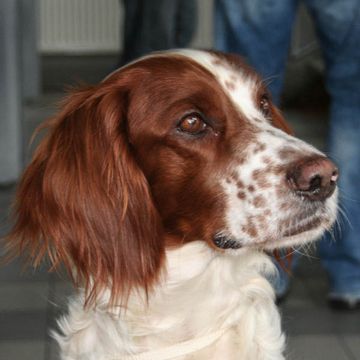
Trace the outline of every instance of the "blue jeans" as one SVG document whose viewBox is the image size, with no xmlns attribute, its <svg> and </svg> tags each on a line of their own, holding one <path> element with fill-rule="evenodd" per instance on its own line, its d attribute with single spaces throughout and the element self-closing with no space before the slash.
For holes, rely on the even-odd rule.
<svg viewBox="0 0 360 360">
<path fill-rule="evenodd" d="M 197 24 L 197 2 L 194 0 L 153 0 L 149 1 L 139 0 L 122 0 L 124 7 L 125 14 L 124 21 L 124 43 L 122 57 L 119 66 L 123 65 L 131 61 L 152 51 L 156 51 L 174 48 L 179 48 L 188 46 L 196 30 Z"/>
<path fill-rule="evenodd" d="M 340 168 L 340 205 L 346 214 L 347 220 L 340 215 L 341 232 L 335 232 L 336 242 L 328 235 L 320 242 L 319 253 L 323 264 L 329 275 L 331 292 L 342 295 L 353 295 L 360 298 L 360 0 L 303 0 L 314 20 L 326 67 L 326 86 L 331 98 L 329 139 L 328 140 L 328 152 Z M 241 54 L 261 74 L 267 83 L 275 102 L 279 103 L 280 96 L 283 85 L 284 71 L 289 49 L 293 25 L 299 0 L 215 0 L 215 41 L 216 49 Z"/>
</svg>

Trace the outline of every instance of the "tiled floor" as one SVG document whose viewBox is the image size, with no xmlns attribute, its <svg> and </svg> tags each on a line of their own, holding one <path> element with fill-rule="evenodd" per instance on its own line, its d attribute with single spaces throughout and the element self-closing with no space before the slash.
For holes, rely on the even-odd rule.
<svg viewBox="0 0 360 360">
<path fill-rule="evenodd" d="M 63 311 L 66 296 L 71 292 L 71 288 L 66 281 L 53 274 L 48 274 L 45 269 L 34 271 L 28 270 L 21 275 L 21 263 L 15 262 L 0 269 L 0 360 L 58 360 L 57 350 L 49 335 L 49 330 L 55 326 L 54 319 Z M 293 278 L 291 294 L 281 306 L 285 331 L 288 333 L 288 360 L 351 360 L 360 359 L 360 312 L 353 313 L 333 312 L 326 305 L 327 282 L 326 275 L 320 265 L 319 258 L 313 257 L 303 258 Z M 299 136 L 305 138 L 319 147 L 323 148 L 326 123 L 324 113 L 301 113 L 289 110 L 285 113 Z M 51 105 L 57 98 L 56 95 L 43 97 L 25 107 L 24 141 L 27 143 L 31 133 L 37 124 L 55 110 Z M 12 187 L 0 188 L 0 220 L 5 219 L 14 190 Z M 6 226 L 2 225 L 1 230 L 2 235 L 6 230 Z"/>
</svg>

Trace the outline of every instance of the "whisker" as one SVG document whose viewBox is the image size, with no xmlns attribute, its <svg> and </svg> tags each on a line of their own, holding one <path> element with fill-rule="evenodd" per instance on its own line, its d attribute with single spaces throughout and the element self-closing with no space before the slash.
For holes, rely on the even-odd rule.
<svg viewBox="0 0 360 360">
<path fill-rule="evenodd" d="M 352 225 L 350 220 L 347 214 L 345 209 L 340 205 L 338 205 L 337 208 L 337 210 L 340 215 L 338 218 L 340 222 L 340 220 L 342 220 L 347 222 L 347 226 L 348 224 L 353 230 L 353 225 Z"/>
<path fill-rule="evenodd" d="M 318 260 L 319 258 L 319 257 L 312 255 L 310 255 L 310 251 L 309 250 L 311 249 L 307 249 L 297 248 L 299 249 L 294 249 L 294 253 L 296 253 L 300 255 L 305 256 L 306 258 Z M 304 252 L 301 251 L 304 250 Z"/>
<path fill-rule="evenodd" d="M 346 191 L 344 191 L 340 190 L 338 196 L 340 201 L 342 200 L 346 200 L 346 201 L 354 203 L 358 203 L 360 201 L 356 199 L 352 196 L 346 194 Z"/>
<path fill-rule="evenodd" d="M 269 76 L 263 79 L 262 80 L 262 81 L 265 86 L 269 86 L 272 82 L 278 78 L 278 76 L 276 75 L 271 75 L 273 76 Z"/>
</svg>

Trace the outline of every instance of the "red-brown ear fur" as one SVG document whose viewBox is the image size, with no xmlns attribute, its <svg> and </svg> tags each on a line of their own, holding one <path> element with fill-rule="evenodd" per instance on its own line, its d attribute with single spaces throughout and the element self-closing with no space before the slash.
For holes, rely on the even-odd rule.
<svg viewBox="0 0 360 360">
<path fill-rule="evenodd" d="M 162 229 L 160 218 L 153 204 L 151 194 L 145 177 L 135 162 L 126 138 L 127 124 L 126 125 L 125 91 L 112 82 L 78 91 L 69 97 L 61 113 L 49 122 L 49 133 L 36 150 L 32 161 L 24 173 L 18 188 L 15 206 L 15 225 L 6 240 L 12 257 L 26 251 L 33 264 L 38 265 L 44 256 L 48 255 L 55 269 L 63 262 L 77 285 L 84 286 L 87 293 L 87 302 L 94 301 L 98 293 L 106 287 L 110 288 L 113 300 L 126 299 L 131 289 L 141 287 L 147 291 L 158 275 L 163 256 Z"/>
</svg>

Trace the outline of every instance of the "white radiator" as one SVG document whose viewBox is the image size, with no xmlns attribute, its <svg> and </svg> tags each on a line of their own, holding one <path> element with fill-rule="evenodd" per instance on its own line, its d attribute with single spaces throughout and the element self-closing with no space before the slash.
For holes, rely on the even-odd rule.
<svg viewBox="0 0 360 360">
<path fill-rule="evenodd" d="M 122 47 L 122 35 L 123 10 L 121 4 L 121 0 L 37 0 L 40 4 L 40 40 L 39 44 L 41 53 L 74 54 L 81 54 L 118 52 Z M 198 28 L 191 46 L 208 48 L 212 47 L 212 18 L 213 0 L 198 0 L 199 8 Z"/>
<path fill-rule="evenodd" d="M 121 22 L 122 18 L 121 13 L 120 0 L 39 0 L 40 4 L 40 51 L 44 53 L 96 53 L 117 52 L 120 48 L 120 41 Z"/>
</svg>

